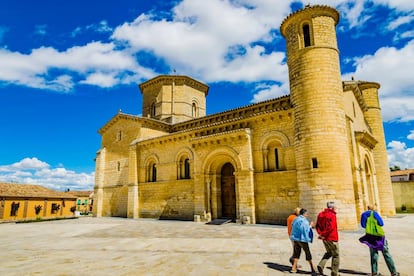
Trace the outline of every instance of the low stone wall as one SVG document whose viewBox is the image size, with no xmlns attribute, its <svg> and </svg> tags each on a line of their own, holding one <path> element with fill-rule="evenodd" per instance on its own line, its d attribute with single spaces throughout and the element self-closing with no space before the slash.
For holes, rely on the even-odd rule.
<svg viewBox="0 0 414 276">
<path fill-rule="evenodd" d="M 398 211 L 402 211 L 403 205 L 409 211 L 413 211 L 414 209 L 414 181 L 405 181 L 401 182 L 392 182 L 394 197 L 395 204 L 397 212 Z"/>
</svg>

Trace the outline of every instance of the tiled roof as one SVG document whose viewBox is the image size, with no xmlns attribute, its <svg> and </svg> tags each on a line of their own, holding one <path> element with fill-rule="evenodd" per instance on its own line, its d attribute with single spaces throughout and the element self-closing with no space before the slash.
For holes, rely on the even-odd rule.
<svg viewBox="0 0 414 276">
<path fill-rule="evenodd" d="M 392 176 L 405 175 L 412 174 L 414 173 L 414 169 L 405 169 L 407 170 L 403 170 L 391 171 L 390 174 Z"/>
<path fill-rule="evenodd" d="M 64 192 L 60 192 L 49 189 L 39 185 L 22 184 L 10 183 L 4 183 L 0 182 L 0 197 L 11 197 L 34 198 L 60 198 L 71 199 L 76 197 L 70 194 Z"/>
<path fill-rule="evenodd" d="M 94 192 L 92 191 L 70 191 L 65 193 L 72 195 L 76 197 L 88 197 Z"/>
</svg>

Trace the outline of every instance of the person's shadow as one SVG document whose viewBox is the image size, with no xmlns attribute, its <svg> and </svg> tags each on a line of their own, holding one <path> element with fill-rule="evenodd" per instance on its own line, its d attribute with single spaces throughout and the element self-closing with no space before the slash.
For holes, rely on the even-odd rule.
<svg viewBox="0 0 414 276">
<path fill-rule="evenodd" d="M 265 262 L 263 263 L 269 267 L 269 268 L 283 272 L 289 272 L 291 268 L 291 266 L 288 266 L 280 264 L 269 262 Z"/>
<path fill-rule="evenodd" d="M 291 270 L 291 266 L 270 262 L 264 262 L 263 264 L 267 265 L 268 267 L 269 268 L 283 272 L 288 272 Z M 348 269 L 339 269 L 339 271 L 341 274 L 360 275 L 367 275 L 367 273 Z M 305 270 L 298 269 L 296 273 L 297 274 L 310 274 L 312 275 L 312 272 L 308 271 L 303 271 Z M 324 269 L 331 269 L 331 267 L 327 267 Z M 313 275 L 319 275 L 321 274 L 315 273 Z M 323 275 L 330 275 L 330 273 L 326 274 Z"/>
</svg>

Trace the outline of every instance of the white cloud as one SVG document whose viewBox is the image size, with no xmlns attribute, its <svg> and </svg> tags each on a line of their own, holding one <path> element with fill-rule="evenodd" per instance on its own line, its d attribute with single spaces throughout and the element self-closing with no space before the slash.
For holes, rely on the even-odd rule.
<svg viewBox="0 0 414 276">
<path fill-rule="evenodd" d="M 369 20 L 372 17 L 369 13 L 370 10 L 365 8 L 364 1 L 353 1 L 350 3 L 346 1 L 345 3 L 341 3 L 340 5 L 342 12 L 341 14 L 346 16 L 345 17 L 349 23 L 349 28 L 357 27 L 361 27 L 364 26 L 365 22 Z"/>
<path fill-rule="evenodd" d="M 288 82 L 287 69 L 284 63 L 285 52 L 274 47 L 281 38 L 277 32 L 283 19 L 291 12 L 290 4 L 298 1 L 250 0 L 183 0 L 170 10 L 160 15 L 159 11 L 140 15 L 132 22 L 125 23 L 114 29 L 105 21 L 76 28 L 71 35 L 76 36 L 88 30 L 111 34 L 112 43 L 92 42 L 82 46 L 74 46 L 63 51 L 59 51 L 50 47 L 40 47 L 27 54 L 0 49 L 0 62 L 5 65 L 0 68 L 0 81 L 32 87 L 66 92 L 71 91 L 76 84 L 87 84 L 106 88 L 147 79 L 163 72 L 154 72 L 155 68 L 140 66 L 140 57 L 148 54 L 182 74 L 186 74 L 210 83 L 223 81 L 246 82 L 273 81 L 284 84 Z M 355 0 L 302 0 L 302 4 L 323 4 L 338 7 L 350 28 L 354 27 L 363 28 L 364 22 L 372 16 L 378 6 L 372 6 L 373 1 Z M 376 70 L 364 70 L 364 68 L 386 68 L 384 67 L 372 67 L 364 62 L 380 63 L 391 62 L 392 58 L 380 60 L 381 55 L 394 56 L 390 48 L 383 48 L 374 55 L 356 59 L 357 73 L 369 81 Z M 386 93 L 390 83 L 397 83 L 404 88 L 411 88 L 406 76 L 410 69 L 401 74 L 395 74 L 392 79 L 386 74 L 389 80 L 384 82 L 382 77 L 387 70 L 383 70 L 380 81 L 383 86 L 381 93 Z M 386 0 L 373 2 L 403 11 L 412 5 L 407 2 Z M 390 26 L 391 30 L 408 23 L 411 17 L 406 14 L 395 20 Z M 409 59 L 403 57 L 404 49 L 395 50 L 395 55 L 404 63 L 410 63 Z M 410 30 L 398 36 L 411 38 Z M 259 95 L 254 95 L 255 99 L 264 98 L 265 90 Z M 406 52 L 412 50 L 408 44 Z M 402 87 L 392 87 L 397 90 Z M 401 65 L 398 70 L 403 70 Z"/>
<path fill-rule="evenodd" d="M 270 31 L 278 29 L 281 21 L 290 11 L 288 2 L 276 2 L 267 0 L 255 1 L 221 1 L 185 0 L 173 9 L 172 20 L 160 19 L 149 14 L 142 14 L 131 23 L 126 23 L 115 29 L 112 39 L 125 41 L 136 51 L 148 51 L 165 60 L 167 64 L 181 72 L 209 82 L 224 81 L 253 81 L 261 79 L 286 81 L 286 74 L 276 74 L 285 71 L 285 66 L 280 63 L 285 53 L 275 52 L 271 54 L 265 54 L 262 47 L 252 45 L 259 41 L 269 41 L 275 38 L 270 36 Z M 234 53 L 235 48 L 241 49 L 238 53 Z"/>
<path fill-rule="evenodd" d="M 406 144 L 402 142 L 398 141 L 391 141 L 387 146 L 387 150 L 389 162 L 390 166 L 398 166 L 402 169 L 407 169 L 414 168 L 414 148 L 407 148 Z"/>
<path fill-rule="evenodd" d="M 285 85 L 260 85 L 256 87 L 256 92 L 251 102 L 255 103 L 275 98 L 285 95 L 289 94 L 289 88 L 287 83 L 283 84 Z"/>
<path fill-rule="evenodd" d="M 114 30 L 113 29 L 110 25 L 109 27 L 107 20 L 103 20 L 98 23 L 91 24 L 84 27 L 76 27 L 71 33 L 71 37 L 75 37 L 84 33 L 85 32 L 90 30 L 97 33 L 110 33 Z"/>
<path fill-rule="evenodd" d="M 63 191 L 69 188 L 72 190 L 92 190 L 94 183 L 94 172 L 90 173 L 78 173 L 74 171 L 65 169 L 64 167 L 53 168 L 47 163 L 40 160 L 35 157 L 31 158 L 25 158 L 18 162 L 8 165 L 4 165 L 0 166 L 0 182 L 10 182 L 41 185 L 58 191 Z"/>
<path fill-rule="evenodd" d="M 400 38 L 414 38 L 414 31 L 408 31 L 404 32 L 400 34 Z"/>
<path fill-rule="evenodd" d="M 90 29 L 99 33 L 109 33 L 113 31 L 113 28 L 109 26 L 107 21 L 106 20 L 102 20 L 97 24 L 92 24 L 87 26 L 86 29 Z"/>
<path fill-rule="evenodd" d="M 346 0 L 304 0 L 300 1 L 303 5 L 311 4 L 312 5 L 327 5 L 332 7 L 336 7 L 340 12 L 342 20 L 348 21 L 348 28 L 363 28 L 365 22 L 369 20 L 372 16 L 373 9 L 368 8 L 368 4 L 372 1 L 356 0 L 350 0 L 352 1 Z"/>
<path fill-rule="evenodd" d="M 409 136 L 408 134 L 407 139 L 412 140 L 414 140 L 414 130 L 411 130 Z"/>
<path fill-rule="evenodd" d="M 83 81 L 80 82 L 82 83 L 91 85 L 95 85 L 101 87 L 110 87 L 114 86 L 117 82 L 116 77 L 114 74 L 104 74 L 99 72 L 97 73 L 91 74 Z"/>
<path fill-rule="evenodd" d="M 379 4 L 384 5 L 397 10 L 400 11 L 413 11 L 414 9 L 414 1 L 410 0 L 373 0 L 372 2 L 376 4 Z"/>
<path fill-rule="evenodd" d="M 381 86 L 379 92 L 381 100 L 382 113 L 384 121 L 400 121 L 404 122 L 414 120 L 414 89 L 414 79 L 412 73 L 414 70 L 414 39 L 400 49 L 392 47 L 384 47 L 379 49 L 372 55 L 367 55 L 362 57 L 358 57 L 354 59 L 356 69 L 354 73 L 349 73 L 343 76 L 344 79 L 349 79 L 354 75 L 356 79 L 380 82 Z"/>
<path fill-rule="evenodd" d="M 0 172 L 5 172 L 17 170 L 33 170 L 49 168 L 49 164 L 45 163 L 46 162 L 41 161 L 35 157 L 31 158 L 25 158 L 18 162 L 8 165 L 0 166 Z"/>
<path fill-rule="evenodd" d="M 49 47 L 43 47 L 35 49 L 29 54 L 24 54 L 17 52 L 13 52 L 6 49 L 0 49 L 0 58 L 2 65 L 0 68 L 0 81 L 18 84 L 36 88 L 47 89 L 59 91 L 68 91 L 72 89 L 75 84 L 71 77 L 74 74 L 81 77 L 80 82 L 90 83 L 99 86 L 108 87 L 108 82 L 92 81 L 99 75 L 102 80 L 106 74 L 106 79 L 117 77 L 112 81 L 112 85 L 116 85 L 121 83 L 125 83 L 124 77 L 130 77 L 130 74 L 137 74 L 142 78 L 147 78 L 153 76 L 153 72 L 138 65 L 132 55 L 125 51 L 117 50 L 115 44 L 111 43 L 92 42 L 84 46 L 76 46 L 60 52 L 53 48 Z M 51 69 L 59 73 L 50 74 Z M 60 75 L 58 70 L 61 70 Z"/>
<path fill-rule="evenodd" d="M 410 14 L 410 15 L 401 16 L 395 19 L 388 24 L 388 28 L 391 32 L 392 31 L 401 26 L 409 23 L 414 20 L 414 15 Z"/>
</svg>

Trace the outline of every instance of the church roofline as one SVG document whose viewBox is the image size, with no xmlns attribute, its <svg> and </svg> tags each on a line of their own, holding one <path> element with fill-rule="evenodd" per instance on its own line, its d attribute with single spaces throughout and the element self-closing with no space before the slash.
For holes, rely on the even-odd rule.
<svg viewBox="0 0 414 276">
<path fill-rule="evenodd" d="M 361 90 L 363 90 L 371 88 L 379 89 L 381 85 L 380 84 L 376 82 L 364 81 L 357 81 L 358 85 L 359 86 Z"/>
<path fill-rule="evenodd" d="M 361 109 L 361 110 L 365 112 L 368 108 L 364 98 L 361 90 L 358 85 L 358 81 L 343 81 L 342 83 L 343 87 L 343 91 L 352 91 Z"/>
<path fill-rule="evenodd" d="M 167 83 L 174 81 L 176 85 L 184 84 L 186 85 L 194 88 L 205 93 L 206 97 L 208 95 L 209 87 L 209 86 L 199 81 L 187 76 L 183 75 L 160 75 L 156 77 L 139 84 L 139 88 L 141 92 L 142 93 L 143 93 L 145 89 L 151 86 L 156 85 L 160 83 L 162 84 Z"/>
<path fill-rule="evenodd" d="M 97 131 L 101 135 L 105 132 L 118 121 L 121 119 L 131 120 L 144 123 L 144 127 L 152 127 L 163 130 L 170 133 L 175 132 L 179 132 L 184 127 L 185 129 L 192 128 L 202 128 L 211 124 L 204 124 L 203 122 L 207 121 L 216 117 L 224 116 L 231 113 L 253 110 L 253 113 L 246 117 L 250 117 L 254 115 L 264 113 L 270 111 L 274 111 L 274 109 L 266 110 L 254 111 L 254 108 L 261 106 L 265 106 L 274 102 L 278 102 L 281 103 L 280 107 L 276 110 L 285 110 L 293 107 L 290 105 L 290 95 L 285 95 L 280 97 L 263 101 L 232 109 L 227 110 L 217 113 L 212 114 L 202 117 L 174 124 L 169 123 L 155 119 L 134 115 L 123 113 L 120 111 L 114 116 Z M 188 126 L 194 124 L 200 121 L 200 125 L 197 125 L 197 127 L 190 127 Z M 282 104 L 283 100 L 287 100 L 286 104 Z"/>
<path fill-rule="evenodd" d="M 199 122 L 202 124 L 203 121 L 207 121 L 216 117 L 224 116 L 228 114 L 229 115 L 236 112 L 248 111 L 260 106 L 265 106 L 274 102 L 282 102 L 286 99 L 288 101 L 287 105 L 280 105 L 281 109 L 287 109 L 292 108 L 290 101 L 290 95 L 285 95 L 280 97 L 263 101 L 232 109 L 227 110 L 217 113 L 211 114 L 207 116 L 198 118 L 191 120 L 174 124 L 172 128 L 179 132 L 181 127 L 187 129 L 189 125 L 196 124 L 194 123 Z M 266 110 L 254 112 L 248 117 L 262 113 L 266 112 Z M 203 124 L 204 125 L 199 127 L 207 126 Z M 275 109 L 270 109 L 273 111 Z"/>
<path fill-rule="evenodd" d="M 144 123 L 144 125 L 150 125 L 155 127 L 156 128 L 162 129 L 169 132 L 170 126 L 171 125 L 162 121 L 150 118 L 134 115 L 119 112 L 114 116 L 98 130 L 98 133 L 102 135 L 107 130 L 118 121 L 121 119 L 130 120 Z"/>
<path fill-rule="evenodd" d="M 369 108 L 368 107 L 365 101 L 362 91 L 366 89 L 373 88 L 378 89 L 380 88 L 380 84 L 375 82 L 361 81 L 356 81 L 352 80 L 350 81 L 343 81 L 342 83 L 343 87 L 343 91 L 347 91 L 352 90 L 362 110 L 365 111 Z"/>
</svg>

